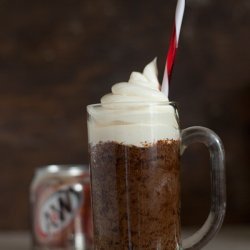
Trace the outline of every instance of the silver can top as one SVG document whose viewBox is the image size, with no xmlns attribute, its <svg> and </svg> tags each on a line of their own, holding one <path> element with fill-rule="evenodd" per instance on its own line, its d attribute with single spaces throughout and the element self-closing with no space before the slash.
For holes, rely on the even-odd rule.
<svg viewBox="0 0 250 250">
<path fill-rule="evenodd" d="M 35 175 L 39 176 L 44 175 L 61 175 L 76 176 L 80 175 L 84 172 L 88 171 L 89 169 L 88 165 L 72 164 L 54 164 L 52 165 L 42 166 L 37 169 L 35 173 Z"/>
<path fill-rule="evenodd" d="M 42 166 L 36 169 L 34 177 L 33 180 L 31 184 L 31 189 L 33 190 L 40 183 L 51 178 L 59 177 L 60 178 L 64 178 L 69 179 L 67 178 L 77 177 L 84 174 L 89 173 L 89 166 L 87 165 L 73 164 L 54 164 L 52 165 Z"/>
</svg>

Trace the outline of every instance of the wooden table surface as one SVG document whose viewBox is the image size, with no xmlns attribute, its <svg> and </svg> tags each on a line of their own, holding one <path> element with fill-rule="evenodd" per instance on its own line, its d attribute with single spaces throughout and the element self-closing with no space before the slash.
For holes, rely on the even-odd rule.
<svg viewBox="0 0 250 250">
<path fill-rule="evenodd" d="M 220 233 L 216 237 L 216 238 L 205 247 L 204 250 L 250 250 L 250 227 L 227 227 L 222 229 Z M 30 236 L 28 232 L 0 232 L 0 250 L 26 250 L 31 249 L 30 244 Z M 189 230 L 185 230 L 184 234 L 191 232 L 191 230 L 187 229 Z"/>
</svg>

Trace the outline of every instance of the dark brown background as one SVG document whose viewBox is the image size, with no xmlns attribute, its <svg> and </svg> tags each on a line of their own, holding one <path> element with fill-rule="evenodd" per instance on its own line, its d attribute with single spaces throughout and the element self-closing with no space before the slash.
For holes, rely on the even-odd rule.
<svg viewBox="0 0 250 250">
<path fill-rule="evenodd" d="M 0 5 L 0 162 L 1 166 L 0 183 L 0 229 L 27 229 L 29 224 L 28 199 L 29 185 L 35 168 L 41 165 L 55 163 L 87 163 L 86 115 L 85 105 L 98 102 L 100 97 L 109 91 L 112 84 L 118 81 L 126 80 L 132 70 L 140 70 L 157 55 L 161 80 L 175 8 L 176 0 L 151 0 L 121 1 L 115 0 L 63 0 L 23 1 L 1 0 Z M 227 161 L 228 208 L 226 223 L 250 223 L 250 201 L 249 197 L 250 183 L 249 138 L 250 124 L 249 109 L 250 105 L 249 46 L 249 20 L 250 0 L 202 0 L 187 0 L 187 5 L 177 58 L 171 86 L 171 99 L 179 103 L 182 126 L 201 125 L 211 128 L 220 135 L 225 145 Z M 208 154 L 202 146 L 193 146 L 185 155 L 183 163 L 183 224 L 188 225 L 200 224 L 208 213 L 209 193 Z"/>
</svg>

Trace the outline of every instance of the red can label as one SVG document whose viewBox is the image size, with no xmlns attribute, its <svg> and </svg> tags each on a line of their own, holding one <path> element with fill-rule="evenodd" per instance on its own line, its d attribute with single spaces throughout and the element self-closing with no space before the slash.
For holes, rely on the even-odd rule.
<svg viewBox="0 0 250 250">
<path fill-rule="evenodd" d="M 84 199 L 82 189 L 82 184 L 77 184 L 73 186 L 68 186 L 64 187 L 47 198 L 41 206 L 38 212 L 37 219 L 38 217 L 38 233 L 42 238 L 46 238 L 51 235 L 59 233 L 63 230 L 70 225 L 76 214 L 79 210 Z"/>
</svg>

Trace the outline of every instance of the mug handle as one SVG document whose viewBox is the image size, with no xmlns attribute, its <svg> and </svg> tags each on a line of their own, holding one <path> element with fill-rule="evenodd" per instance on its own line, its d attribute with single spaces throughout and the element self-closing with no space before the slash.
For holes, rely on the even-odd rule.
<svg viewBox="0 0 250 250">
<path fill-rule="evenodd" d="M 226 201 L 225 171 L 225 166 L 224 161 L 225 157 L 223 145 L 219 137 L 211 130 L 207 128 L 198 126 L 195 126 L 184 129 L 181 134 L 182 142 L 181 150 L 181 154 L 183 154 L 185 150 L 190 144 L 195 143 L 202 143 L 208 148 L 210 155 L 211 166 L 210 170 L 211 178 L 211 203 L 210 212 L 205 222 L 201 228 L 191 236 L 183 240 L 182 245 L 183 249 L 194 250 L 200 249 L 208 243 L 216 234 L 219 230 L 222 224 L 225 215 Z"/>
</svg>

